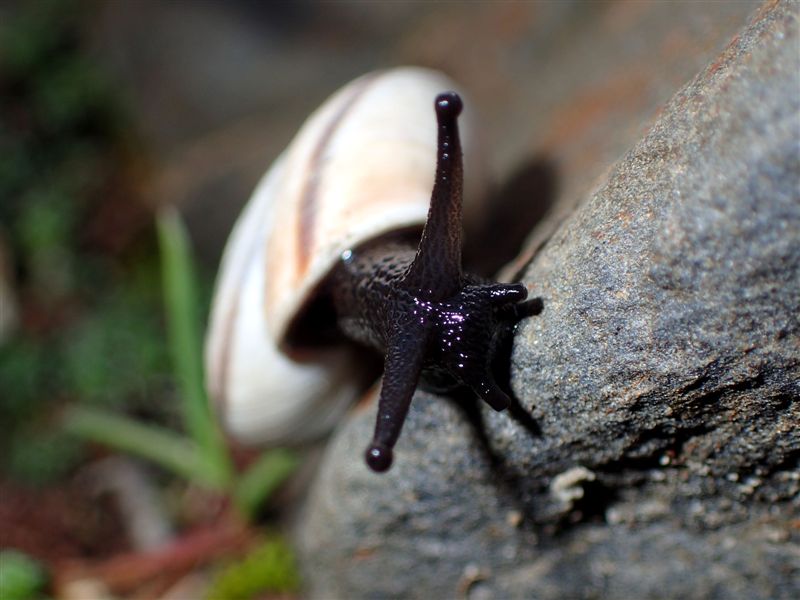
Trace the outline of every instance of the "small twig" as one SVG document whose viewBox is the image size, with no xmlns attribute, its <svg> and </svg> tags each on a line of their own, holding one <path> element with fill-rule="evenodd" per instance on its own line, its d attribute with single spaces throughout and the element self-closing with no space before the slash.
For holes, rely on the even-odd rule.
<svg viewBox="0 0 800 600">
<path fill-rule="evenodd" d="M 112 592 L 121 593 L 129 592 L 146 583 L 162 577 L 174 577 L 211 562 L 221 556 L 241 550 L 249 546 L 255 535 L 243 526 L 227 522 L 215 526 L 195 531 L 186 535 L 158 551 L 147 553 L 135 553 L 125 554 L 97 563 L 71 562 L 63 565 L 57 572 L 57 580 L 67 583 L 76 579 L 98 579 L 104 582 Z"/>
</svg>

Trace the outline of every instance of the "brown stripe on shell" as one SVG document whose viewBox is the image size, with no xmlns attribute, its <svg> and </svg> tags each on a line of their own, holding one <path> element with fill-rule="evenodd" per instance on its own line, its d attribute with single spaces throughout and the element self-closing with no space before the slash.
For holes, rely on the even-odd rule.
<svg viewBox="0 0 800 600">
<path fill-rule="evenodd" d="M 350 95 L 341 105 L 326 125 L 310 157 L 307 169 L 308 176 L 302 191 L 299 209 L 300 213 L 298 223 L 299 229 L 297 239 L 298 274 L 306 271 L 310 257 L 310 251 L 314 238 L 315 223 L 318 197 L 321 181 L 321 163 L 325 152 L 337 128 L 371 84 L 380 73 L 373 73 L 363 77 L 359 84 L 352 90 Z"/>
</svg>

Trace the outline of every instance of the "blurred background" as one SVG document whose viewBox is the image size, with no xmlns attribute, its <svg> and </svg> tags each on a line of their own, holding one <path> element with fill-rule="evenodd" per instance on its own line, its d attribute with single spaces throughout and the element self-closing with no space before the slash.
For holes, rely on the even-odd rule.
<svg viewBox="0 0 800 600">
<path fill-rule="evenodd" d="M 205 407 L 199 355 L 215 270 L 230 227 L 261 174 L 292 137 L 306 116 L 339 86 L 371 69 L 413 63 L 443 70 L 463 85 L 484 121 L 484 153 L 494 175 L 496 203 L 506 209 L 486 221 L 487 232 L 510 231 L 507 245 L 489 248 L 477 232 L 469 251 L 488 273 L 514 257 L 524 242 L 532 249 L 587 192 L 610 164 L 643 134 L 659 106 L 721 50 L 758 4 L 754 2 L 541 2 L 475 3 L 190 1 L 32 0 L 0 3 L 0 416 L 5 429 L 0 445 L 0 598 L 264 598 L 301 596 L 302 582 L 284 532 L 313 469 L 301 453 L 278 449 L 262 453 L 239 449 L 222 439 Z M 524 251 L 514 264 L 519 269 L 531 253 Z"/>
</svg>

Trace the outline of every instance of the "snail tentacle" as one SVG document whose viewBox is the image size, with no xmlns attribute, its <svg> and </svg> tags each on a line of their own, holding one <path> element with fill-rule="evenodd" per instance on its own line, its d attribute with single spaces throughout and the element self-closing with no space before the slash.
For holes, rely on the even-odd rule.
<svg viewBox="0 0 800 600">
<path fill-rule="evenodd" d="M 506 409 L 510 404 L 510 399 L 506 393 L 499 387 L 488 369 L 481 373 L 469 376 L 465 382 L 480 398 L 496 411 L 500 412 Z"/>
<path fill-rule="evenodd" d="M 366 453 L 366 462 L 373 471 L 382 472 L 390 468 L 393 458 L 393 448 L 397 441 L 409 409 L 413 394 L 416 388 L 422 367 L 427 339 L 427 332 L 423 322 L 410 320 L 406 322 L 398 320 L 390 337 L 385 359 L 383 380 L 380 393 L 378 412 L 373 440 Z"/>
<path fill-rule="evenodd" d="M 536 297 L 519 302 L 507 304 L 503 306 L 500 312 L 500 317 L 507 321 L 512 325 L 514 325 L 523 319 L 538 315 L 542 312 L 544 306 L 542 298 Z"/>
<path fill-rule="evenodd" d="M 406 289 L 417 292 L 429 300 L 442 300 L 456 295 L 463 285 L 462 264 L 461 258 L 462 244 L 463 161 L 457 119 L 464 105 L 456 92 L 446 92 L 438 95 L 435 101 L 438 129 L 436 172 L 427 219 L 415 258 L 404 277 L 402 284 Z"/>
</svg>

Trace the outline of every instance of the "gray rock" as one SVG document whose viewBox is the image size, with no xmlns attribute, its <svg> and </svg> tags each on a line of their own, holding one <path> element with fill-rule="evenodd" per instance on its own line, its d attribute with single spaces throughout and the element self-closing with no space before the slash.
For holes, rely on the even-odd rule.
<svg viewBox="0 0 800 600">
<path fill-rule="evenodd" d="M 311 505 L 302 520 L 299 541 L 312 597 L 325 598 L 450 597 L 466 591 L 473 581 L 532 558 L 537 536 L 528 528 L 520 528 L 522 516 L 511 490 L 495 481 L 490 460 L 469 422 L 454 404 L 418 391 L 390 472 L 380 478 L 366 468 L 362 456 L 375 424 L 375 403 L 354 415 L 333 442 L 320 469 Z"/>
<path fill-rule="evenodd" d="M 763 14 L 720 57 L 670 102 L 647 136 L 620 161 L 590 200 L 559 229 L 523 276 L 531 295 L 544 298 L 545 312 L 522 326 L 516 340 L 513 369 L 515 392 L 542 429 L 542 436 L 534 437 L 505 417 L 486 413 L 493 447 L 519 472 L 553 475 L 573 466 L 626 468 L 625 461 L 667 460 L 726 489 L 732 477 L 794 465 L 800 450 L 800 320 L 800 70 L 796 5 L 781 5 Z"/>
<path fill-rule="evenodd" d="M 513 355 L 512 384 L 521 406 L 538 425 L 487 410 L 470 418 L 446 400 L 418 392 L 391 471 L 381 478 L 368 473 L 360 460 L 374 421 L 374 403 L 357 413 L 335 434 L 298 531 L 311 597 L 415 597 L 800 598 L 800 146 L 800 5 L 788 1 L 766 4 L 717 59 L 671 99 L 645 137 L 612 168 L 605 179 L 538 252 L 522 277 L 532 295 L 544 298 L 544 312 L 520 326 Z"/>
</svg>

